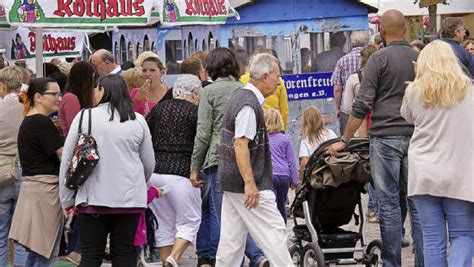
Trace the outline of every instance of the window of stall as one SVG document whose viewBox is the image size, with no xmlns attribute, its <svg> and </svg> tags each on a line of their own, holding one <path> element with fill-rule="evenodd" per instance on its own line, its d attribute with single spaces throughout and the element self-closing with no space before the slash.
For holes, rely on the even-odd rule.
<svg viewBox="0 0 474 267">
<path fill-rule="evenodd" d="M 189 56 L 194 52 L 193 47 L 194 49 L 194 45 L 193 36 L 191 32 L 189 32 L 188 37 L 188 47 L 187 56 Z"/>
<path fill-rule="evenodd" d="M 114 54 L 115 62 L 119 62 L 119 47 L 118 42 L 115 42 L 114 47 Z"/>
<path fill-rule="evenodd" d="M 121 64 L 127 60 L 127 49 L 126 44 L 125 37 L 122 35 L 120 39 L 120 52 L 121 56 L 120 58 L 120 62 L 117 62 Z"/>
<path fill-rule="evenodd" d="M 178 60 L 179 61 L 183 60 L 183 54 L 182 44 L 181 40 L 166 40 L 165 43 L 165 62 L 168 74 L 178 74 L 180 73 Z M 184 42 L 184 46 L 183 48 L 186 49 L 186 41 Z"/>
<path fill-rule="evenodd" d="M 130 41 L 128 44 L 128 50 L 127 48 L 128 54 L 128 61 L 134 61 L 134 57 L 133 52 L 134 52 L 133 45 Z"/>
<path fill-rule="evenodd" d="M 148 51 L 150 50 L 150 46 L 149 39 L 147 35 L 144 36 L 143 47 L 143 51 Z"/>
<path fill-rule="evenodd" d="M 143 52 L 142 46 L 140 42 L 138 42 L 136 48 L 136 56 L 138 57 L 141 53 L 142 52 Z"/>
<path fill-rule="evenodd" d="M 350 51 L 351 47 L 350 40 L 351 31 L 339 31 L 337 32 L 331 32 L 307 33 L 302 36 L 300 44 L 301 60 L 301 66 L 302 72 L 332 72 L 334 69 L 338 59 Z"/>
</svg>

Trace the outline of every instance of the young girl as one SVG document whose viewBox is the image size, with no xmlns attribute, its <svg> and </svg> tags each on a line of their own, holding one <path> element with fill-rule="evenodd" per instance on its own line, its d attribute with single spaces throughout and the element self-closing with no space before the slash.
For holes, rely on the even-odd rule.
<svg viewBox="0 0 474 267">
<path fill-rule="evenodd" d="M 273 188 L 276 198 L 277 206 L 285 222 L 287 221 L 286 208 L 285 206 L 287 198 L 288 191 L 291 183 L 292 188 L 296 187 L 299 183 L 299 181 L 292 144 L 290 136 L 281 132 L 283 128 L 283 122 L 281 114 L 275 109 L 265 109 L 264 113 L 264 117 L 269 139 L 272 162 L 272 174 Z"/>
<path fill-rule="evenodd" d="M 326 141 L 337 137 L 334 131 L 324 126 L 324 123 L 321 115 L 318 109 L 314 106 L 309 106 L 304 109 L 303 114 L 303 124 L 301 134 L 302 138 L 300 146 L 299 156 L 300 160 L 300 178 L 302 178 L 304 170 L 309 158 L 318 147 L 322 143 Z"/>
<path fill-rule="evenodd" d="M 148 216 L 145 211 L 141 211 L 136 233 L 135 235 L 134 244 L 137 248 L 138 258 L 139 262 L 139 266 L 145 266 L 146 263 L 145 258 L 145 246 L 148 242 L 148 237 L 147 228 L 150 230 L 154 228 L 153 225 L 147 225 L 148 222 L 146 217 Z M 147 206 L 155 199 L 161 197 L 165 195 L 164 189 L 152 186 L 147 190 Z M 153 248 L 149 248 L 151 253 L 151 251 Z M 154 237 L 154 232 L 153 235 Z"/>
</svg>

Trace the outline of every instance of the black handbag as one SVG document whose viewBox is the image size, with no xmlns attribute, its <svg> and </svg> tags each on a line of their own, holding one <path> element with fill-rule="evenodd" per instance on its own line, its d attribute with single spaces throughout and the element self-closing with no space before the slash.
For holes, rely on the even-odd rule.
<svg viewBox="0 0 474 267">
<path fill-rule="evenodd" d="M 99 160 L 100 159 L 96 141 L 91 135 L 91 109 L 88 109 L 89 114 L 89 118 L 88 133 L 81 133 L 83 116 L 85 110 L 81 110 L 80 120 L 78 130 L 78 135 L 79 135 L 77 143 L 74 149 L 73 155 L 66 175 L 65 182 L 66 187 L 72 190 L 78 189 L 87 179 L 91 174 L 95 168 Z"/>
</svg>

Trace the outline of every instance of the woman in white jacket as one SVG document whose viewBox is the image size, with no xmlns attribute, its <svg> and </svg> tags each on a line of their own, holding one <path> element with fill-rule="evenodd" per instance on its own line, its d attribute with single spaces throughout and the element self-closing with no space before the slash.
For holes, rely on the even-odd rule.
<svg viewBox="0 0 474 267">
<path fill-rule="evenodd" d="M 120 75 L 109 75 L 99 79 L 95 94 L 98 105 L 92 109 L 91 135 L 96 139 L 100 159 L 95 169 L 85 182 L 78 190 L 74 198 L 75 192 L 66 188 L 64 183 L 68 167 L 78 138 L 77 134 L 80 118 L 80 113 L 75 118 L 71 126 L 69 134 L 65 142 L 60 171 L 60 197 L 63 208 L 68 209 L 74 206 L 78 208 L 79 216 L 81 247 L 81 265 L 88 266 L 100 266 L 104 255 L 108 235 L 110 234 L 112 265 L 116 266 L 136 266 L 137 260 L 134 245 L 134 239 L 140 214 L 147 206 L 147 182 L 153 172 L 155 164 L 154 155 L 149 128 L 143 116 L 133 111 L 133 107 L 124 81 Z M 87 131 L 89 119 L 89 112 L 84 112 L 82 131 Z"/>
<path fill-rule="evenodd" d="M 450 45 L 442 41 L 434 41 L 426 46 L 419 55 L 416 68 L 416 79 L 407 87 L 400 113 L 408 122 L 413 123 L 415 127 L 408 151 L 408 196 L 412 198 L 420 215 L 423 232 L 424 260 L 425 266 L 461 266 L 470 267 L 472 263 L 472 252 L 474 248 L 474 133 L 474 121 L 472 117 L 474 109 L 474 88 L 470 79 L 463 71 Z M 450 247 L 449 260 L 446 255 L 447 232 L 449 237 Z"/>
</svg>

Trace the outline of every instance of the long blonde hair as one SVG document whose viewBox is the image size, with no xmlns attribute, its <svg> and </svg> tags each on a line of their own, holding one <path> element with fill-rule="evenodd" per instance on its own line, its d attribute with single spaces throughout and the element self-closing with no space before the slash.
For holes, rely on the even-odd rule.
<svg viewBox="0 0 474 267">
<path fill-rule="evenodd" d="M 282 131 L 283 129 L 283 122 L 282 117 L 279 111 L 275 109 L 271 108 L 264 110 L 264 117 L 265 123 L 267 130 L 268 133 L 272 133 Z"/>
<path fill-rule="evenodd" d="M 468 88 L 472 85 L 470 78 L 464 73 L 457 57 L 449 44 L 443 41 L 437 40 L 427 45 L 419 54 L 416 66 L 416 77 L 411 87 L 420 93 L 421 99 L 425 108 L 432 108 L 436 107 L 449 108 L 453 107 L 457 103 L 463 101 L 467 93 Z"/>
<path fill-rule="evenodd" d="M 301 134 L 303 139 L 308 137 L 310 144 L 316 144 L 317 142 L 321 142 L 324 134 L 327 130 L 325 129 L 323 120 L 321 114 L 318 109 L 314 106 L 307 106 L 303 111 L 303 122 Z"/>
</svg>

